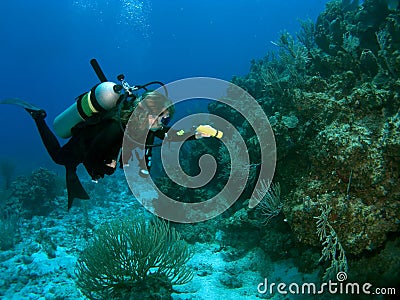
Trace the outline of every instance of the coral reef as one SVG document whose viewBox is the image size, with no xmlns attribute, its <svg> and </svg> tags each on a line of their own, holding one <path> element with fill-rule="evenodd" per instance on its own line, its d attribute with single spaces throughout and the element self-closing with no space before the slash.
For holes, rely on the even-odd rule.
<svg viewBox="0 0 400 300">
<path fill-rule="evenodd" d="M 0 217 L 0 230 L 1 234 L 0 243 L 0 250 L 4 250 L 12 248 L 16 241 L 20 240 L 20 229 L 23 218 L 31 218 L 36 215 L 48 215 L 58 204 L 56 200 L 57 196 L 62 194 L 64 185 L 59 177 L 55 173 L 43 168 L 40 168 L 28 176 L 20 176 L 10 183 L 4 190 L 0 191 L 0 206 L 1 210 Z M 11 174 L 9 171 L 4 173 Z"/>
<path fill-rule="evenodd" d="M 344 250 L 356 261 L 365 255 L 376 254 L 384 248 L 389 236 L 398 235 L 400 228 L 400 81 L 400 8 L 388 6 L 387 0 L 366 0 L 360 4 L 356 1 L 330 1 L 318 18 L 314 27 L 308 22 L 301 22 L 302 29 L 296 39 L 285 31 L 275 44 L 280 50 L 276 53 L 269 53 L 264 59 L 252 62 L 250 73 L 243 77 L 234 77 L 233 82 L 247 91 L 256 99 L 268 116 L 276 138 L 278 159 L 275 180 L 281 184 L 284 215 L 297 241 L 311 246 L 320 247 L 314 217 L 319 216 L 319 209 L 326 206 L 331 210 L 328 220 L 338 237 Z M 214 103 L 209 106 L 210 112 L 232 121 L 247 141 L 255 140 L 254 133 L 248 130 L 245 122 L 239 117 L 232 116 L 232 111 L 220 103 Z M 260 163 L 258 156 L 252 155 L 252 164 Z"/>
<path fill-rule="evenodd" d="M 18 211 L 22 213 L 27 217 L 31 217 L 34 215 L 48 215 L 56 205 L 56 197 L 61 195 L 63 193 L 64 185 L 63 181 L 53 172 L 43 168 L 40 168 L 28 176 L 21 176 L 17 178 L 11 183 L 10 188 L 11 194 L 7 202 L 8 209 L 12 210 L 13 212 Z"/>
<path fill-rule="evenodd" d="M 334 278 L 338 271 L 345 271 L 353 282 L 369 282 L 381 287 L 398 287 L 400 283 L 400 184 L 400 2 L 377 0 L 330 1 L 314 24 L 309 20 L 301 22 L 301 30 L 295 37 L 284 30 L 275 44 L 279 51 L 268 53 L 264 59 L 252 61 L 250 73 L 243 77 L 234 77 L 232 81 L 250 93 L 265 111 L 274 130 L 278 152 L 276 173 L 270 193 L 263 194 L 262 205 L 255 209 L 249 209 L 248 204 L 261 158 L 258 140 L 248 121 L 231 108 L 216 101 L 209 105 L 210 112 L 222 117 L 236 127 L 248 146 L 251 166 L 248 183 L 236 204 L 217 218 L 197 224 L 171 224 L 181 237 L 190 243 L 196 254 L 192 257 L 176 234 L 167 233 L 167 225 L 153 226 L 147 222 L 149 217 L 129 191 L 122 174 L 107 178 L 98 186 L 91 182 L 84 182 L 90 189 L 91 199 L 72 208 L 68 215 L 65 210 L 65 194 L 57 198 L 63 186 L 52 172 L 41 169 L 26 177 L 17 178 L 0 196 L 4 214 L 0 222 L 3 237 L 0 241 L 0 270 L 4 275 L 0 280 L 0 297 L 8 298 L 84 299 L 77 287 L 89 298 L 106 298 L 130 296 L 142 299 L 149 297 L 168 299 L 251 299 L 276 297 L 272 295 L 254 295 L 257 285 L 267 278 L 272 282 L 320 282 Z M 189 150 L 191 156 L 182 158 L 183 169 L 190 175 L 197 175 L 199 167 L 193 162 L 206 152 L 218 157 L 217 176 L 205 188 L 187 190 L 165 178 L 156 179 L 159 188 L 176 200 L 190 203 L 203 201 L 218 193 L 230 174 L 231 161 L 226 146 L 205 139 Z M 175 242 L 182 256 L 173 254 Z M 235 137 L 229 140 L 235 149 Z M 77 272 L 72 271 L 78 259 Z M 149 267 L 151 260 L 159 263 Z M 106 226 L 98 225 L 108 219 Z M 263 188 L 269 190 L 269 182 Z"/>
</svg>

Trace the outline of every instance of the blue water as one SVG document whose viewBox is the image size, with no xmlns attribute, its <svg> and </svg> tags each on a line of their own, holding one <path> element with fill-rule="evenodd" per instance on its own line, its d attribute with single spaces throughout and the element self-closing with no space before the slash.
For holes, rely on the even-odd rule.
<svg viewBox="0 0 400 300">
<path fill-rule="evenodd" d="M 99 81 L 89 62 L 93 58 L 97 59 L 109 80 L 117 83 L 117 75 L 123 73 L 130 85 L 141 85 L 151 81 L 160 81 L 167 84 L 181 79 L 200 76 L 217 78 L 229 81 L 235 76 L 245 77 L 249 72 L 251 61 L 261 59 L 270 51 L 278 50 L 275 43 L 285 30 L 294 36 L 300 29 L 300 21 L 310 19 L 315 22 L 329 0 L 232 0 L 175 0 L 171 1 L 151 0 L 49 0 L 23 1 L 15 0 L 2 2 L 0 10 L 0 101 L 10 98 L 20 98 L 46 110 L 48 124 L 52 124 L 54 118 L 72 104 L 77 96 L 89 90 Z M 53 162 L 44 148 L 32 118 L 21 107 L 0 104 L 0 206 L 4 212 L 0 215 L 0 239 L 13 235 L 12 244 L 3 251 L 0 244 L 0 299 L 82 299 L 76 284 L 75 263 L 96 228 L 104 222 L 118 220 L 132 212 L 135 220 L 147 213 L 135 199 L 141 196 L 150 203 L 156 193 L 146 181 L 132 176 L 129 190 L 122 170 L 95 183 L 79 168 L 78 173 L 91 201 L 76 200 L 68 213 L 64 181 L 65 169 Z M 228 213 L 206 224 L 192 224 L 177 227 L 193 248 L 196 256 L 188 264 L 196 275 L 190 285 L 181 287 L 173 299 L 243 299 L 286 299 L 291 298 L 275 293 L 275 297 L 256 289 L 267 279 L 271 282 L 321 282 L 323 265 L 317 266 L 320 250 L 294 240 L 296 235 L 290 232 L 300 225 L 284 218 L 291 214 L 280 214 L 279 221 L 262 228 L 254 222 L 254 211 L 239 209 L 237 214 L 227 217 Z M 339 197 L 340 190 L 327 194 L 335 185 L 327 184 L 326 193 L 313 196 L 323 183 L 322 175 L 311 173 L 304 187 L 299 187 L 297 196 L 286 203 L 295 212 L 299 206 L 311 219 L 310 204 L 343 201 L 348 212 L 363 211 L 363 216 L 352 215 L 357 229 L 365 227 L 364 218 L 372 223 L 371 228 L 385 227 L 382 234 L 392 231 L 389 215 L 396 204 L 376 193 L 362 204 L 356 193 L 360 192 L 361 200 L 368 193 L 359 188 L 361 166 L 349 171 L 349 177 L 339 176 L 338 181 L 347 185 L 346 198 Z M 398 285 L 398 238 L 390 233 L 381 252 L 372 251 L 359 259 L 348 252 L 354 278 L 359 283 L 366 278 Z M 207 112 L 206 105 L 196 99 L 178 105 L 174 121 L 190 113 Z M 12 180 L 18 175 L 27 175 L 14 181 L 12 189 L 6 189 L 4 161 L 17 167 Z M 187 193 L 182 198 L 191 200 L 211 195 L 213 188 L 200 191 L 178 189 L 171 194 Z M 390 165 L 390 172 L 386 172 L 389 187 L 393 188 L 398 177 L 395 160 L 378 159 Z M 162 175 L 164 165 L 159 164 L 160 148 L 154 148 L 152 175 Z M 184 156 L 199 144 L 188 142 L 182 152 L 183 167 L 197 163 Z M 370 141 L 369 122 L 361 126 L 357 117 L 357 131 L 365 141 Z M 13 215 L 17 217 L 16 230 L 11 234 L 4 233 L 4 220 L 12 220 Z M 283 191 L 300 178 L 285 182 L 284 178 L 292 169 L 285 166 L 289 172 L 281 174 Z M 340 135 L 327 122 L 326 138 Z M 203 139 L 204 144 L 215 150 L 218 139 Z M 387 130 L 386 124 L 397 124 L 398 113 L 382 126 L 382 133 Z M 39 187 L 28 175 L 39 170 Z M 60 175 L 53 185 L 52 177 L 41 166 Z M 295 144 L 288 134 L 286 151 Z M 282 118 L 300 121 L 295 115 L 289 116 L 282 113 Z M 366 249 L 378 248 L 372 238 Z M 178 152 L 174 145 L 168 145 L 169 154 Z M 220 147 L 216 160 L 221 160 L 224 148 Z M 364 109 L 357 99 L 357 108 L 363 115 Z M 385 273 L 375 277 L 375 268 Z M 299 116 L 304 113 L 301 105 L 297 107 Z M 333 222 L 342 215 L 332 213 Z M 376 201 L 379 206 L 370 205 L 368 201 Z M 297 125 L 284 127 L 291 131 Z M 220 189 L 218 179 L 214 190 Z M 308 231 L 312 225 L 303 223 Z M 349 141 L 347 129 L 342 129 Z M 230 132 L 223 130 L 225 139 Z M 157 204 L 160 212 L 164 206 Z M 343 224 L 336 222 L 339 230 Z M 386 191 L 382 183 L 382 194 Z M 302 262 L 294 263 L 293 258 Z"/>
<path fill-rule="evenodd" d="M 278 39 L 280 31 L 285 30 L 294 33 L 299 29 L 299 19 L 304 20 L 308 18 L 315 20 L 327 1 L 323 0 L 298 1 L 294 0 L 281 1 L 263 0 L 214 1 L 210 0 L 194 1 L 129 0 L 107 1 L 103 0 L 53 1 L 48 0 L 26 1 L 2 1 L 0 12 L 0 100 L 11 97 L 17 97 L 46 109 L 50 124 L 56 115 L 73 102 L 75 97 L 91 88 L 98 80 L 89 63 L 90 58 L 97 58 L 109 79 L 114 80 L 118 74 L 123 73 L 130 84 L 141 84 L 158 79 L 166 83 L 187 77 L 206 76 L 229 80 L 235 75 L 244 75 L 248 72 L 251 60 L 261 58 L 274 47 L 270 42 Z M 40 166 L 56 169 L 44 149 L 32 121 L 26 113 L 19 108 L 3 105 L 0 109 L 0 133 L 1 141 L 0 158 L 16 162 L 19 173 L 33 170 Z"/>
</svg>

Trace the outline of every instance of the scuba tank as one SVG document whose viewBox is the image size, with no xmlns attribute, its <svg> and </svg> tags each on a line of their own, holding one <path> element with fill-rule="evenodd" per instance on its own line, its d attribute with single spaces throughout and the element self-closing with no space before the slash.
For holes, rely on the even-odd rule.
<svg viewBox="0 0 400 300">
<path fill-rule="evenodd" d="M 125 76 L 121 73 L 117 78 L 121 84 L 116 84 L 107 80 L 107 79 L 96 59 L 92 59 L 90 62 L 101 83 L 96 85 L 88 92 L 81 95 L 76 99 L 78 100 L 56 117 L 53 123 L 53 127 L 56 134 L 61 138 L 68 138 L 72 136 L 71 129 L 77 124 L 85 121 L 95 114 L 109 111 L 118 105 L 119 107 L 118 111 L 120 112 L 123 102 L 136 99 L 134 92 L 141 89 L 148 91 L 147 86 L 154 84 L 162 85 L 166 95 L 168 98 L 168 92 L 164 84 L 158 81 L 154 81 L 141 85 L 130 86 L 125 80 Z M 122 131 L 124 129 L 121 123 L 120 123 Z"/>
<path fill-rule="evenodd" d="M 71 129 L 77 124 L 86 120 L 94 114 L 101 112 L 108 111 L 115 107 L 121 95 L 122 86 L 111 82 L 106 81 L 94 86 L 89 92 L 85 93 L 78 97 L 76 102 L 69 107 L 55 118 L 53 125 L 54 130 L 57 135 L 62 138 L 68 138 L 72 136 Z"/>
</svg>

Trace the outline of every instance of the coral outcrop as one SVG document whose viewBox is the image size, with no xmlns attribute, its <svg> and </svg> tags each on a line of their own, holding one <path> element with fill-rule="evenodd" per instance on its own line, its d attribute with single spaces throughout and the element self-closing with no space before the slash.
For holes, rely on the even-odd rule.
<svg viewBox="0 0 400 300">
<path fill-rule="evenodd" d="M 400 227 L 400 50 L 400 9 L 389 5 L 387 0 L 367 0 L 360 4 L 356 1 L 330 1 L 314 25 L 311 21 L 301 22 L 301 30 L 295 38 L 285 31 L 276 43 L 279 52 L 269 54 L 262 60 L 252 62 L 250 73 L 244 77 L 233 77 L 233 82 L 249 92 L 260 104 L 268 116 L 276 137 L 278 160 L 275 179 L 281 184 L 284 215 L 297 240 L 306 245 L 321 246 L 316 233 L 316 220 L 320 207 L 330 207 L 329 222 L 336 232 L 347 255 L 362 255 L 382 249 L 389 238 L 398 235 Z M 222 104 L 215 103 L 210 106 L 210 111 L 230 120 Z M 240 122 L 235 124 L 244 135 L 247 141 L 254 139 L 254 134 L 246 130 L 246 124 Z"/>
</svg>

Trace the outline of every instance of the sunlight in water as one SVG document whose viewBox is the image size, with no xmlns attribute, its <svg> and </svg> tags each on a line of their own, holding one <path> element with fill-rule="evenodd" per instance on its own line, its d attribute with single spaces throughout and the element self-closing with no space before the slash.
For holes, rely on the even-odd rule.
<svg viewBox="0 0 400 300">
<path fill-rule="evenodd" d="M 130 28 L 138 32 L 145 38 L 149 38 L 151 33 L 149 21 L 149 17 L 151 12 L 151 5 L 150 1 L 126 0 L 121 0 L 122 8 L 121 13 L 121 17 L 120 22 L 125 25 L 133 27 Z"/>
<path fill-rule="evenodd" d="M 100 15 L 99 21 L 102 22 L 107 12 L 107 7 L 116 6 L 118 8 L 114 10 L 118 15 L 112 17 L 116 17 L 118 24 L 123 25 L 128 30 L 140 34 L 144 38 L 149 38 L 151 35 L 151 31 L 149 21 L 149 17 L 152 9 L 150 0 L 123 0 L 112 2 L 113 1 L 95 0 L 76 0 L 72 2 L 75 7 L 95 13 Z"/>
</svg>

